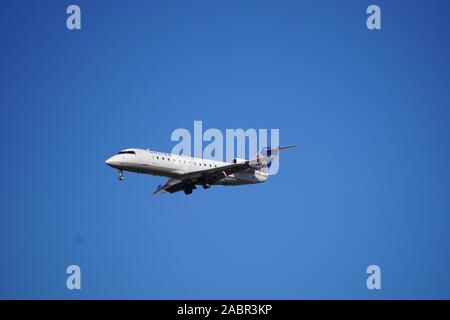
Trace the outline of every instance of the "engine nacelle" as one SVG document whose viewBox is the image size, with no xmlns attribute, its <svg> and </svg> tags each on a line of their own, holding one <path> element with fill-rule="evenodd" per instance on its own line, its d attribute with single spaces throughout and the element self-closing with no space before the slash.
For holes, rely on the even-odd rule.
<svg viewBox="0 0 450 320">
<path fill-rule="evenodd" d="M 235 158 L 231 160 L 231 163 L 234 164 L 246 162 L 247 160 L 239 158 Z"/>
</svg>

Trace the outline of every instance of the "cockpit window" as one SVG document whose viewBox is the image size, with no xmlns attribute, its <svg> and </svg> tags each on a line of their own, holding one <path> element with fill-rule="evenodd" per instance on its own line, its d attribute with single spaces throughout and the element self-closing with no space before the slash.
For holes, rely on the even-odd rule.
<svg viewBox="0 0 450 320">
<path fill-rule="evenodd" d="M 136 154 L 135 151 L 121 151 L 117 154 L 131 154 L 135 155 Z"/>
</svg>

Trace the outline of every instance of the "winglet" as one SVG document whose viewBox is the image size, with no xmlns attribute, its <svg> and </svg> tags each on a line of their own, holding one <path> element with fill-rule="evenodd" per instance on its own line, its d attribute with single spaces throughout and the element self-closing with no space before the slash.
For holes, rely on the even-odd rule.
<svg viewBox="0 0 450 320">
<path fill-rule="evenodd" d="M 159 185 L 157 189 L 152 193 L 158 195 L 159 195 L 164 193 L 168 191 L 165 191 L 172 186 L 173 186 L 181 182 L 181 180 L 171 178 L 167 180 L 164 185 Z"/>
<path fill-rule="evenodd" d="M 158 185 L 157 189 L 152 193 L 155 194 L 159 194 L 157 195 L 164 193 L 165 191 L 160 187 L 162 187 L 161 183 L 160 185 Z"/>
</svg>

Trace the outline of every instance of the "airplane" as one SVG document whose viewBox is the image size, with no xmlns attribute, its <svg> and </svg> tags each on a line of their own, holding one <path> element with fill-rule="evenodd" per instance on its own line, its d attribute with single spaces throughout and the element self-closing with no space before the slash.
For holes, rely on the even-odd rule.
<svg viewBox="0 0 450 320">
<path fill-rule="evenodd" d="M 278 151 L 289 148 L 294 147 L 292 144 L 287 146 L 273 147 L 263 148 L 256 156 L 254 160 L 248 160 L 237 158 L 232 159 L 231 163 L 167 153 L 135 148 L 129 148 L 122 150 L 105 161 L 107 165 L 115 169 L 119 170 L 119 181 L 124 180 L 124 171 L 167 177 L 168 179 L 163 185 L 159 185 L 153 194 L 174 193 L 182 190 L 187 196 L 199 185 L 206 189 L 213 185 L 217 185 L 234 186 L 238 185 L 262 183 L 268 180 L 270 164 L 272 160 L 278 156 Z"/>
</svg>

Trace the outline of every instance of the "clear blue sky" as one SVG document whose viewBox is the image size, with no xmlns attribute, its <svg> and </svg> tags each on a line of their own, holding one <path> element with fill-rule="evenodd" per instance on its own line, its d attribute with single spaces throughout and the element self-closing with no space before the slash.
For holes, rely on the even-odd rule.
<svg viewBox="0 0 450 320">
<path fill-rule="evenodd" d="M 131 1 L 5 1 L 1 4 L 0 137 L 1 141 L 0 298 L 267 298 L 450 298 L 450 232 L 450 152 L 450 93 L 449 1 Z M 176 127 L 192 128 L 194 120 L 202 120 L 205 128 L 280 128 L 281 143 L 299 146 L 282 154 L 280 172 L 264 185 L 198 190 L 188 197 L 181 193 L 157 197 L 150 194 L 164 179 L 128 173 L 123 184 L 117 181 L 117 173 L 103 163 L 107 157 L 125 147 L 136 146 L 169 152 L 174 145 L 169 136 Z M 82 10 L 82 31 L 68 31 L 65 25 L 66 7 L 75 2 Z M 82 291 L 67 291 L 65 268 L 72 263 L 82 267 Z M 369 31 L 365 26 L 367 5 L 378 4 L 382 10 L 382 31 Z M 382 268 L 382 291 L 369 291 L 366 287 L 366 267 L 374 263 Z"/>
</svg>

